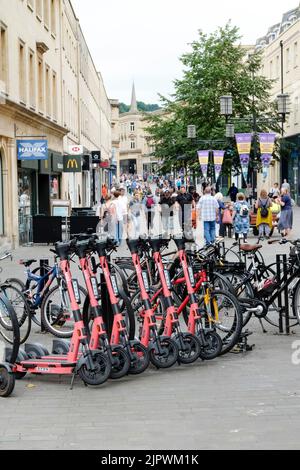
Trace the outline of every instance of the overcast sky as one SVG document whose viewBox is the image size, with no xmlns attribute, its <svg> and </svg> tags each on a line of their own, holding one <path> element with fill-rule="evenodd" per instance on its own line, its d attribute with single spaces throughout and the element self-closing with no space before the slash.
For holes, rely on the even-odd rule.
<svg viewBox="0 0 300 470">
<path fill-rule="evenodd" d="M 197 38 L 197 31 L 201 29 L 206 32 L 211 32 L 231 19 L 233 24 L 240 27 L 244 44 L 251 44 L 266 33 L 270 25 L 280 22 L 283 13 L 298 6 L 299 0 L 154 0 L 71 0 L 80 22 L 93 58 L 97 68 L 101 71 L 109 97 L 117 99 L 126 103 L 130 103 L 131 88 L 133 79 L 136 86 L 137 99 L 150 103 L 158 103 L 158 93 L 169 95 L 173 90 L 172 80 L 180 78 L 182 69 L 179 57 L 190 49 L 188 44 Z"/>
</svg>

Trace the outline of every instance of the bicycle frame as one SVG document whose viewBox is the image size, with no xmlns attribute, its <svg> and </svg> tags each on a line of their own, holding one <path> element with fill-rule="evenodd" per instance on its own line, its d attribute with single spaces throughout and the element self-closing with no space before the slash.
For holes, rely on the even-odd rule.
<svg viewBox="0 0 300 470">
<path fill-rule="evenodd" d="M 32 273 L 29 269 L 26 271 L 28 280 L 38 283 L 35 287 L 37 290 L 35 294 L 31 295 L 31 288 L 27 289 L 28 299 L 31 300 L 31 307 L 35 309 L 39 308 L 41 305 L 44 297 L 48 292 L 54 280 L 59 277 L 59 269 L 57 265 L 56 265 L 48 271 L 44 276 L 39 276 Z"/>
</svg>

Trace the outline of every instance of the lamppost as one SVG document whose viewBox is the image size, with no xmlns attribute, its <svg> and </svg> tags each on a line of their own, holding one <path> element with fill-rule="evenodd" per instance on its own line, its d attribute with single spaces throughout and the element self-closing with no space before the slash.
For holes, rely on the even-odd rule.
<svg viewBox="0 0 300 470">
<path fill-rule="evenodd" d="M 248 124 L 251 128 L 254 139 L 253 142 L 253 155 L 254 159 L 253 164 L 253 170 L 252 183 L 254 191 L 254 195 L 256 198 L 257 188 L 257 173 L 260 162 L 258 162 L 258 139 L 257 132 L 260 125 L 267 125 L 282 123 L 282 138 L 284 134 L 284 124 L 286 121 L 286 117 L 289 113 L 289 95 L 282 93 L 277 96 L 277 110 L 278 118 L 270 118 L 265 116 L 257 117 L 257 116 L 254 104 L 254 96 L 253 100 L 252 116 L 239 118 L 232 118 L 233 108 L 233 100 L 231 95 L 225 95 L 220 97 L 220 114 L 224 116 L 226 121 L 226 137 L 234 138 L 235 133 L 234 124 L 235 122 Z"/>
</svg>

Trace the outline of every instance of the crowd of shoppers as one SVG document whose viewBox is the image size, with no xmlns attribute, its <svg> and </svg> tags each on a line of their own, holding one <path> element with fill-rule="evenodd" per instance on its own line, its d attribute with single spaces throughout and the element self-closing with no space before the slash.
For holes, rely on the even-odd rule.
<svg viewBox="0 0 300 470">
<path fill-rule="evenodd" d="M 102 185 L 102 194 L 100 216 L 100 230 L 106 232 L 120 244 L 123 238 L 128 236 L 135 238 L 144 234 L 162 234 L 166 236 L 180 232 L 188 239 L 194 238 L 195 230 L 203 222 L 203 233 L 206 245 L 212 243 L 219 237 L 233 237 L 237 242 L 240 238 L 247 244 L 250 228 L 251 214 L 256 214 L 256 227 L 260 238 L 270 238 L 277 224 L 280 233 L 285 236 L 289 235 L 293 222 L 293 201 L 289 193 L 290 187 L 285 179 L 280 189 L 278 182 L 274 184 L 269 192 L 262 188 L 257 200 L 253 202 L 253 191 L 250 185 L 242 192 L 233 183 L 230 188 L 226 200 L 221 192 L 215 193 L 215 188 L 204 185 L 200 195 L 193 186 L 186 187 L 180 177 L 174 181 L 161 177 L 153 178 L 150 185 L 148 178 L 122 175 L 118 185 L 115 180 L 110 192 L 106 186 Z M 157 186 L 154 192 L 153 183 Z"/>
</svg>

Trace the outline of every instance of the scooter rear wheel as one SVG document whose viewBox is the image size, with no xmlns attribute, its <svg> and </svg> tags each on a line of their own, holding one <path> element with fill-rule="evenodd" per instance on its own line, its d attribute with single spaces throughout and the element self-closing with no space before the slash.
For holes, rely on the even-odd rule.
<svg viewBox="0 0 300 470">
<path fill-rule="evenodd" d="M 158 368 L 169 368 L 173 366 L 177 362 L 179 353 L 178 345 L 173 339 L 169 338 L 164 338 L 160 340 L 160 344 L 162 352 L 161 354 L 154 348 L 151 349 L 149 354 L 151 363 Z"/>
<path fill-rule="evenodd" d="M 79 376 L 85 384 L 89 385 L 94 386 L 100 385 L 107 381 L 110 375 L 111 371 L 111 364 L 108 358 L 105 354 L 97 350 L 93 350 L 95 351 L 91 351 L 92 359 L 95 369 L 91 370 L 88 366 L 88 361 L 85 362 L 81 367 L 78 372 Z"/>
<path fill-rule="evenodd" d="M 121 346 L 116 345 L 111 347 L 112 351 L 113 359 L 112 367 L 110 375 L 111 380 L 112 379 L 118 379 L 123 377 L 128 374 L 130 366 L 130 359 L 126 350 Z"/>
<path fill-rule="evenodd" d="M 150 361 L 149 353 L 147 349 L 140 343 L 136 344 L 131 347 L 131 352 L 135 357 L 134 361 L 132 362 L 129 370 L 129 374 L 133 375 L 137 375 L 142 373 L 148 368 Z"/>
<path fill-rule="evenodd" d="M 15 383 L 15 378 L 13 373 L 9 370 L 8 366 L 0 365 L 0 397 L 9 397 L 14 389 Z"/>
<path fill-rule="evenodd" d="M 206 346 L 201 346 L 200 354 L 200 358 L 204 360 L 211 360 L 216 358 L 221 353 L 223 344 L 221 339 L 220 336 L 215 332 L 214 331 L 210 332 L 204 333 L 207 344 Z"/>
</svg>

